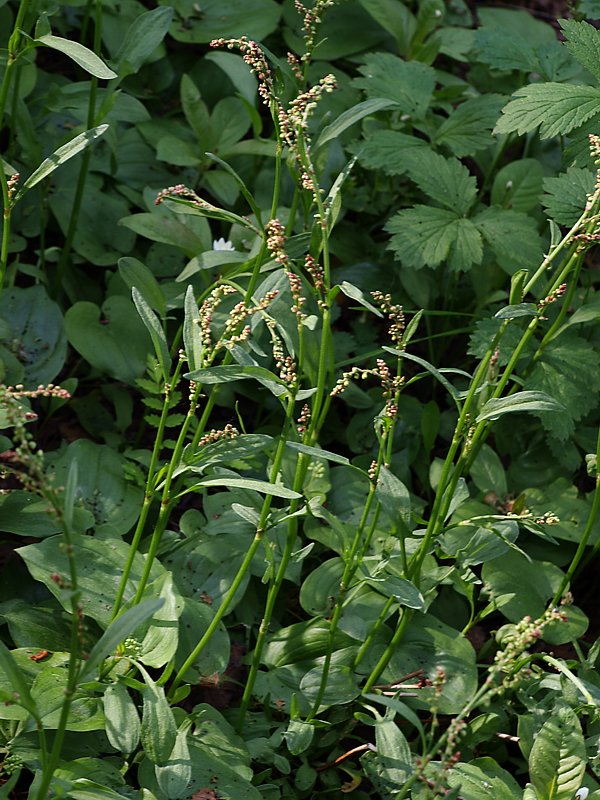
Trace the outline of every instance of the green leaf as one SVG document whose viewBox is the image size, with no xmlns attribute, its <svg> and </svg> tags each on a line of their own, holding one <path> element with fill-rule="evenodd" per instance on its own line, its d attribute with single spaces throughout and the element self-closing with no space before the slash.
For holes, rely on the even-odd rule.
<svg viewBox="0 0 600 800">
<path fill-rule="evenodd" d="M 358 677 L 349 666 L 332 664 L 329 668 L 326 688 L 319 709 L 330 706 L 337 706 L 341 704 L 349 703 L 361 693 L 358 684 Z M 320 687 L 324 667 L 320 665 L 307 671 L 300 681 L 300 690 L 306 699 L 312 704 L 316 701 Z"/>
<path fill-rule="evenodd" d="M 38 385 L 49 383 L 58 375 L 65 361 L 67 344 L 62 314 L 58 305 L 48 297 L 43 286 L 39 285 L 25 288 L 5 288 L 0 298 L 0 319 L 5 323 L 0 332 L 0 343 L 10 351 L 17 349 L 18 360 L 24 369 L 24 374 L 18 378 L 27 389 L 37 388 Z"/>
<path fill-rule="evenodd" d="M 335 121 L 324 127 L 320 134 L 315 146 L 316 150 L 328 142 L 338 137 L 346 130 L 359 121 L 379 111 L 395 107 L 395 101 L 383 98 L 372 98 L 356 104 L 342 113 Z"/>
<path fill-rule="evenodd" d="M 571 19 L 561 19 L 559 23 L 565 36 L 565 45 L 574 58 L 598 80 L 600 80 L 600 33 L 595 27 L 584 21 L 578 21 Z"/>
<path fill-rule="evenodd" d="M 302 495 L 292 490 L 278 484 L 274 484 L 264 481 L 253 479 L 237 477 L 232 477 L 228 475 L 222 475 L 217 477 L 205 478 L 193 486 L 189 491 L 200 488 L 217 487 L 241 488 L 260 492 L 269 495 L 286 499 L 300 499 Z"/>
<path fill-rule="evenodd" d="M 246 101 L 252 105 L 256 105 L 257 97 L 257 81 L 255 77 L 248 69 L 241 56 L 235 53 L 214 50 L 207 53 L 204 57 L 207 61 L 211 61 L 217 65 L 229 78 L 238 92 Z"/>
<path fill-rule="evenodd" d="M 216 367 L 201 368 L 185 374 L 185 378 L 204 384 L 219 384 L 254 378 L 267 387 L 277 396 L 284 395 L 288 391 L 286 383 L 269 370 L 263 367 L 251 365 L 224 365 Z"/>
<path fill-rule="evenodd" d="M 575 713 L 569 706 L 561 705 L 543 725 L 535 738 L 529 757 L 530 777 L 539 798 L 545 800 L 570 800 L 580 787 L 586 769 L 587 757 L 585 743 L 580 723 Z"/>
<path fill-rule="evenodd" d="M 367 140 L 360 142 L 360 149 L 356 147 L 359 162 L 368 169 L 380 170 L 389 175 L 401 175 L 406 173 L 410 165 L 423 154 L 431 152 L 430 146 L 422 139 L 396 131 L 390 130 L 376 130 Z"/>
<path fill-rule="evenodd" d="M 433 139 L 434 143 L 445 145 L 458 157 L 464 157 L 487 147 L 493 143 L 492 131 L 506 98 L 497 95 L 489 94 L 467 100 L 457 107 L 438 129 Z"/>
<path fill-rule="evenodd" d="M 151 341 L 143 322 L 135 312 L 131 300 L 125 297 L 113 295 L 106 300 L 101 309 L 93 303 L 85 301 L 75 303 L 68 310 L 65 317 L 65 327 L 70 344 L 95 368 L 119 380 L 132 384 L 145 373 L 151 345 Z"/>
<path fill-rule="evenodd" d="M 477 193 L 476 179 L 461 162 L 454 158 L 446 158 L 432 151 L 419 151 L 418 158 L 414 158 L 409 161 L 408 172 L 412 180 L 416 182 L 420 189 L 435 202 L 460 215 L 465 215 L 473 203 Z"/>
<path fill-rule="evenodd" d="M 109 685 L 106 689 L 103 696 L 103 705 L 106 722 L 106 735 L 111 745 L 117 750 L 125 754 L 133 753 L 138 744 L 140 735 L 140 721 L 137 709 L 124 683 L 117 682 Z"/>
<path fill-rule="evenodd" d="M 40 165 L 25 181 L 20 187 L 13 200 L 14 203 L 18 202 L 27 191 L 36 185 L 53 172 L 60 166 L 76 155 L 105 133 L 109 126 L 107 124 L 103 124 L 84 132 L 60 147 L 50 156 L 43 161 Z"/>
<path fill-rule="evenodd" d="M 284 734 L 288 751 L 293 755 L 299 755 L 305 752 L 309 748 L 314 736 L 315 730 L 315 726 L 309 723 L 304 722 L 298 719 L 291 719 Z"/>
<path fill-rule="evenodd" d="M 155 764 L 160 766 L 167 763 L 175 744 L 177 736 L 177 728 L 174 716 L 165 695 L 163 687 L 157 685 L 143 667 L 138 664 L 138 668 L 144 678 L 145 686 L 142 692 L 143 707 L 140 737 L 146 756 Z"/>
<path fill-rule="evenodd" d="M 524 87 L 513 94 L 514 99 L 509 102 L 502 111 L 502 116 L 493 131 L 498 134 L 517 132 L 521 135 L 539 128 L 540 138 L 545 139 L 567 133 L 581 125 L 592 116 L 600 111 L 600 89 L 596 87 L 549 82 L 542 84 L 534 84 Z"/>
<path fill-rule="evenodd" d="M 555 177 L 544 178 L 543 187 L 546 193 L 542 199 L 545 210 L 549 217 L 558 224 L 572 227 L 582 214 L 587 201 L 587 196 L 593 192 L 595 184 L 595 176 L 592 170 L 570 166 L 566 172 Z"/>
<path fill-rule="evenodd" d="M 481 234 L 471 221 L 449 210 L 418 205 L 410 209 L 402 210 L 392 217 L 385 226 L 385 230 L 392 234 L 389 247 L 406 266 L 418 269 L 437 266 L 443 262 L 447 263 L 450 270 L 457 272 L 467 270 L 475 263 L 480 263 L 483 253 Z"/>
<path fill-rule="evenodd" d="M 335 463 L 345 465 L 350 465 L 350 460 L 346 457 L 318 447 L 315 447 L 292 441 L 286 441 L 286 446 L 291 449 L 309 456 L 313 458 L 321 459 Z"/>
<path fill-rule="evenodd" d="M 510 273 L 523 266 L 534 268 L 540 263 L 543 257 L 542 243 L 537 228 L 535 220 L 525 214 L 514 211 L 491 207 L 478 214 L 472 221 L 496 255 L 501 266 Z"/>
<path fill-rule="evenodd" d="M 398 517 L 406 526 L 410 526 L 411 512 L 411 507 L 410 494 L 404 483 L 384 465 L 380 469 L 375 492 L 376 498 L 393 523 Z"/>
<path fill-rule="evenodd" d="M 417 119 L 423 118 L 429 106 L 435 85 L 435 72 L 433 68 L 415 61 L 405 61 L 389 53 L 378 52 L 367 55 L 364 66 L 359 67 L 359 72 L 365 77 L 354 80 L 354 84 L 365 90 L 369 98 L 380 98 L 396 101 L 400 111 Z"/>
<path fill-rule="evenodd" d="M 448 783 L 452 789 L 456 789 L 464 800 L 518 800 L 521 796 L 521 788 L 511 774 L 499 766 L 491 757 L 476 758 L 468 763 L 459 763 L 448 773 Z"/>
<path fill-rule="evenodd" d="M 192 762 L 188 740 L 188 733 L 192 723 L 186 718 L 177 732 L 175 744 L 168 760 L 163 766 L 155 766 L 155 774 L 159 787 L 169 800 L 173 800 L 185 796 L 192 777 Z"/>
<path fill-rule="evenodd" d="M 393 714 L 388 713 L 384 719 L 378 720 L 375 726 L 375 740 L 377 751 L 377 760 L 379 779 L 386 782 L 391 793 L 397 788 L 402 786 L 413 771 L 413 758 L 408 742 L 393 718 Z"/>
<path fill-rule="evenodd" d="M 203 348 L 199 330 L 199 309 L 195 299 L 195 294 L 192 286 L 190 284 L 186 291 L 184 303 L 184 312 L 183 339 L 185 352 L 188 364 L 192 372 L 197 370 L 202 362 L 202 358 Z"/>
<path fill-rule="evenodd" d="M 538 309 L 536 305 L 532 303 L 517 303 L 519 304 L 505 306 L 498 311 L 494 316 L 495 319 L 514 319 L 524 317 L 530 317 L 538 315 Z"/>
<path fill-rule="evenodd" d="M 492 602 L 505 596 L 511 596 L 499 606 L 499 610 L 511 622 L 518 622 L 526 615 L 530 615 L 534 620 L 543 614 L 547 604 L 559 587 L 563 577 L 562 571 L 556 565 L 546 562 L 529 560 L 520 553 L 512 550 L 489 562 L 485 562 L 482 567 L 482 577 L 487 587 L 486 591 Z M 527 586 L 527 593 L 517 591 L 519 586 Z"/>
<path fill-rule="evenodd" d="M 400 53 L 404 56 L 408 49 L 415 33 L 416 27 L 416 19 L 409 9 L 399 0 L 360 0 L 360 3 L 382 27 L 394 36 L 397 42 Z"/>
<path fill-rule="evenodd" d="M 136 287 L 143 297 L 146 303 L 162 317 L 166 314 L 166 300 L 164 294 L 157 281 L 150 269 L 137 259 L 130 257 L 121 257 L 118 262 L 119 274 L 130 290 Z"/>
<path fill-rule="evenodd" d="M 4 674 L 8 680 L 16 700 L 18 699 L 20 705 L 39 719 L 39 714 L 34 700 L 30 692 L 29 687 L 11 652 L 0 639 L 0 669 Z M 7 702 L 6 698 L 3 699 Z"/>
<path fill-rule="evenodd" d="M 544 175 L 542 166 L 538 160 L 526 158 L 509 163 L 498 171 L 494 179 L 491 192 L 491 204 L 519 212 L 528 212 L 535 208 L 539 203 L 542 192 Z"/>
<path fill-rule="evenodd" d="M 122 44 L 115 58 L 119 74 L 123 77 L 137 72 L 140 68 L 153 54 L 163 40 L 169 29 L 173 15 L 173 7 L 157 8 L 141 14 L 132 22 L 124 36 Z"/>
<path fill-rule="evenodd" d="M 167 342 L 162 326 L 159 320 L 136 287 L 132 288 L 132 298 L 138 312 L 144 324 L 150 335 L 160 366 L 164 381 L 168 380 L 170 373 L 171 359 Z"/>
<path fill-rule="evenodd" d="M 596 406 L 596 401 L 600 387 L 600 358 L 596 349 L 591 343 L 571 332 L 567 332 L 547 345 L 534 367 L 525 384 L 526 389 L 551 394 L 561 405 L 564 412 L 560 415 L 552 415 L 539 414 L 545 429 L 558 439 L 565 440 L 574 432 L 575 424 Z"/>
<path fill-rule="evenodd" d="M 35 42 L 56 50 L 67 56 L 90 74 L 98 78 L 107 80 L 117 78 L 117 74 L 106 65 L 95 53 L 79 43 L 51 34 L 47 34 L 36 39 Z"/>
<path fill-rule="evenodd" d="M 367 577 L 365 581 L 369 586 L 379 593 L 386 597 L 395 599 L 400 605 L 424 611 L 425 603 L 423 596 L 416 586 L 410 581 L 404 578 L 388 573 L 384 570 L 376 575 Z"/>
<path fill-rule="evenodd" d="M 472 465 L 469 473 L 477 488 L 482 492 L 494 491 L 500 497 L 506 496 L 507 490 L 507 484 L 505 471 L 501 461 L 498 455 L 489 445 L 484 444 L 480 450 L 475 460 Z"/>
<path fill-rule="evenodd" d="M 372 313 L 381 318 L 383 315 L 379 309 L 366 299 L 362 291 L 357 287 L 347 281 L 343 281 L 339 286 L 342 292 L 348 297 L 356 301 L 361 305 Z"/>
<path fill-rule="evenodd" d="M 474 48 L 477 54 L 477 60 L 497 70 L 504 71 L 518 70 L 525 72 L 531 72 L 539 69 L 539 64 L 534 46 L 521 34 L 513 30 L 504 30 L 500 27 L 492 28 L 484 25 L 475 32 L 474 43 Z"/>
<path fill-rule="evenodd" d="M 95 620 L 105 629 L 111 622 L 113 603 L 120 583 L 124 565 L 129 555 L 129 544 L 114 538 L 104 540 L 88 536 L 79 538 L 75 548 L 78 572 L 78 586 L 81 593 L 79 603 L 83 613 Z M 19 552 L 32 576 L 43 584 L 66 610 L 71 611 L 71 598 L 53 579 L 54 575 L 67 576 L 69 571 L 68 560 L 63 548 L 63 536 L 55 536 L 38 543 L 19 548 Z M 125 603 L 134 596 L 145 565 L 145 557 L 136 553 L 130 578 L 127 584 L 124 597 Z M 166 572 L 156 559 L 152 564 L 151 581 Z"/>
<path fill-rule="evenodd" d="M 151 597 L 158 594 L 162 603 L 149 620 L 149 624 L 141 642 L 139 660 L 147 666 L 155 668 L 161 667 L 170 662 L 177 650 L 178 642 L 178 619 L 182 605 L 181 597 L 174 589 L 172 575 L 168 573 L 152 583 L 147 588 L 145 594 Z M 137 639 L 142 638 L 138 633 Z"/>
<path fill-rule="evenodd" d="M 566 412 L 563 404 L 544 392 L 540 391 L 522 391 L 503 398 L 493 398 L 487 401 L 476 419 L 476 423 L 486 420 L 495 420 L 507 413 L 522 412 Z"/>
<path fill-rule="evenodd" d="M 205 0 L 199 10 L 194 0 L 178 0 L 177 5 L 178 14 L 171 27 L 170 34 L 177 41 L 191 43 L 208 43 L 216 37 L 231 38 L 246 36 L 257 41 L 261 41 L 274 31 L 281 13 L 281 7 L 273 0 L 229 0 L 225 6 L 221 0 Z M 160 5 L 169 5 L 173 0 L 160 0 Z"/>
<path fill-rule="evenodd" d="M 444 375 L 426 360 L 407 351 L 400 351 L 396 349 L 384 346 L 383 349 L 394 354 L 420 365 L 443 385 L 457 404 L 459 400 L 459 393 L 456 388 L 452 385 Z"/>
</svg>

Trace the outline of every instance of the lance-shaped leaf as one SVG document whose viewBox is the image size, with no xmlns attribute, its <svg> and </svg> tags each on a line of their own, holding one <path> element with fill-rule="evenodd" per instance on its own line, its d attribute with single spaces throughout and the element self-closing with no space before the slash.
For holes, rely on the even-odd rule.
<svg viewBox="0 0 600 800">
<path fill-rule="evenodd" d="M 143 667 L 138 664 L 138 668 L 142 674 L 146 685 L 142 692 L 143 702 L 143 711 L 140 735 L 142 744 L 147 757 L 155 764 L 160 765 L 166 764 L 174 747 L 177 735 L 177 728 L 174 716 L 166 697 L 162 686 L 158 686 Z"/>
<path fill-rule="evenodd" d="M 54 153 L 44 160 L 22 185 L 20 189 L 17 193 L 13 201 L 15 203 L 30 189 L 36 185 L 64 163 L 83 150 L 99 137 L 105 133 L 109 126 L 105 123 L 80 134 L 70 141 L 58 148 Z"/>
<path fill-rule="evenodd" d="M 108 80 L 116 78 L 117 74 L 104 63 L 95 53 L 79 43 L 60 37 L 55 36 L 50 33 L 39 37 L 35 41 L 38 43 L 58 51 L 62 53 L 70 58 L 87 72 L 95 77 Z"/>
<path fill-rule="evenodd" d="M 167 381 L 169 376 L 171 359 L 167 342 L 162 326 L 158 318 L 144 299 L 140 292 L 134 287 L 132 290 L 132 298 L 135 304 L 139 314 L 151 337 L 164 380 Z"/>
<path fill-rule="evenodd" d="M 546 721 L 538 733 L 529 756 L 529 766 L 532 783 L 540 800 L 570 800 L 581 785 L 581 781 L 585 772 L 587 758 L 584 739 L 579 721 L 574 711 L 569 706 L 563 706 L 551 717 Z"/>
<path fill-rule="evenodd" d="M 544 392 L 530 391 L 522 391 L 503 398 L 492 398 L 486 402 L 476 420 L 478 422 L 497 419 L 507 413 L 522 412 L 534 412 L 565 411 L 565 407 L 559 402 Z"/>
</svg>

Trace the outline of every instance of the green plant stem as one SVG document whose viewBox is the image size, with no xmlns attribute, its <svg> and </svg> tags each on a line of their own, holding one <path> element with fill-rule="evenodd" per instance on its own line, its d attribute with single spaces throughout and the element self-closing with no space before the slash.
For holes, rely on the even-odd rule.
<svg viewBox="0 0 600 800">
<path fill-rule="evenodd" d="M 59 719 L 52 748 L 47 758 L 38 790 L 35 800 L 46 800 L 49 786 L 60 759 L 63 744 L 69 715 L 76 690 L 80 661 L 80 627 L 82 614 L 79 602 L 80 593 L 78 586 L 77 566 L 74 551 L 74 538 L 55 497 L 50 500 L 60 517 L 65 542 L 64 547 L 69 567 L 71 614 L 70 644 L 66 686 Z"/>
<path fill-rule="evenodd" d="M 67 265 L 70 257 L 74 239 L 76 233 L 92 155 L 92 149 L 87 147 L 81 158 L 79 173 L 66 235 L 54 276 L 53 285 L 53 293 L 56 298 L 60 295 Z M 98 83 L 98 77 L 92 76 L 90 82 L 90 89 L 88 98 L 87 129 L 91 129 L 95 124 Z M 93 50 L 98 56 L 101 48 L 102 20 L 102 0 L 96 0 L 95 12 Z"/>
<path fill-rule="evenodd" d="M 409 608 L 402 608 L 400 619 L 392 638 L 367 679 L 363 688 L 363 693 L 368 693 L 377 682 L 379 678 L 388 665 L 398 646 L 403 636 L 407 626 L 414 612 Z"/>
<path fill-rule="evenodd" d="M 126 563 L 122 574 L 113 608 L 112 619 L 116 618 L 120 611 L 126 586 L 128 581 L 136 554 L 144 531 L 148 516 L 155 494 L 155 488 L 157 481 L 157 466 L 164 438 L 170 407 L 170 393 L 166 390 L 158 428 L 156 433 L 145 487 L 143 504 L 130 547 Z M 178 360 L 171 383 L 173 387 L 177 384 L 182 366 L 182 362 Z"/>
<path fill-rule="evenodd" d="M 232 602 L 250 567 L 253 559 L 259 547 L 262 542 L 272 502 L 272 495 L 266 495 L 262 506 L 258 525 L 252 542 L 230 586 L 206 631 L 175 676 L 171 685 L 168 698 L 172 699 L 177 688 L 184 678 L 186 672 L 194 663 L 209 642 Z M 286 447 L 287 435 L 292 421 L 295 404 L 295 394 L 291 392 L 288 402 L 286 417 L 286 423 L 279 438 L 270 473 L 270 482 L 274 484 L 280 471 Z"/>
</svg>

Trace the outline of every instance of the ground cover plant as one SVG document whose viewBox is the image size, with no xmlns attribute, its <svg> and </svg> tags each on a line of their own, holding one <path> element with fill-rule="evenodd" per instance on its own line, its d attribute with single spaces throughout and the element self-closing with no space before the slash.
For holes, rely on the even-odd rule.
<svg viewBox="0 0 600 800">
<path fill-rule="evenodd" d="M 0 398 L 2 485 L 0 500 L 0 797 L 171 800 L 336 797 L 568 800 L 600 797 L 599 641 L 595 563 L 599 542 L 600 308 L 595 248 L 600 232 L 600 2 L 568 3 L 558 23 L 520 8 L 455 0 L 341 0 L 289 1 L 0 0 L 0 142 L 3 218 L 0 251 Z"/>
</svg>

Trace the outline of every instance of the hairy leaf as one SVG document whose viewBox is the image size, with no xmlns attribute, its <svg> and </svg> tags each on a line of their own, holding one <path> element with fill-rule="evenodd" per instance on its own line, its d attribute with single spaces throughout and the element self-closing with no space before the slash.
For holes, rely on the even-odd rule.
<svg viewBox="0 0 600 800">
<path fill-rule="evenodd" d="M 392 234 L 389 247 L 405 265 L 417 269 L 427 266 L 434 267 L 445 261 L 452 271 L 467 270 L 482 259 L 482 239 L 480 233 L 471 221 L 449 210 L 420 205 L 399 212 L 386 224 L 385 229 Z"/>
<path fill-rule="evenodd" d="M 408 171 L 411 178 L 416 182 L 420 189 L 435 202 L 459 214 L 466 214 L 475 199 L 477 191 L 476 179 L 461 162 L 454 158 L 445 158 L 439 154 L 424 150 L 418 152 L 418 158 L 413 158 L 409 163 Z"/>
<path fill-rule="evenodd" d="M 431 152 L 429 147 L 424 140 L 398 131 L 386 130 L 377 131 L 365 141 L 361 141 L 358 156 L 360 163 L 369 169 L 380 170 L 389 175 L 401 175 L 407 172 L 410 166 L 424 154 Z"/>
<path fill-rule="evenodd" d="M 584 21 L 578 21 L 571 19 L 562 19 L 559 23 L 564 33 L 566 40 L 565 45 L 577 61 L 597 79 L 600 80 L 600 32 L 595 27 Z"/>
<path fill-rule="evenodd" d="M 600 111 L 600 88 L 580 85 L 567 85 L 552 82 L 541 84 L 533 84 L 520 89 L 513 95 L 514 99 L 509 102 L 502 111 L 502 116 L 493 131 L 499 135 L 514 132 L 525 134 L 539 127 L 540 137 L 544 139 L 567 133 L 581 125 L 593 115 Z"/>
<path fill-rule="evenodd" d="M 560 225 L 572 226 L 582 214 L 587 200 L 587 195 L 593 191 L 595 183 L 594 173 L 589 169 L 570 166 L 566 172 L 556 177 L 549 177 L 544 179 L 543 186 L 546 193 L 542 200 L 546 212 L 550 218 Z"/>
<path fill-rule="evenodd" d="M 457 157 L 461 157 L 469 155 L 492 144 L 493 140 L 491 132 L 497 120 L 505 99 L 499 95 L 490 94 L 467 100 L 459 106 L 441 125 L 434 137 L 434 143 L 448 146 Z"/>
<path fill-rule="evenodd" d="M 395 101 L 403 112 L 417 119 L 423 118 L 431 100 L 435 83 L 435 71 L 430 67 L 415 61 L 407 62 L 389 53 L 380 52 L 367 55 L 364 66 L 358 69 L 364 77 L 355 79 L 354 84 L 365 90 L 369 98 L 384 98 Z"/>
</svg>

